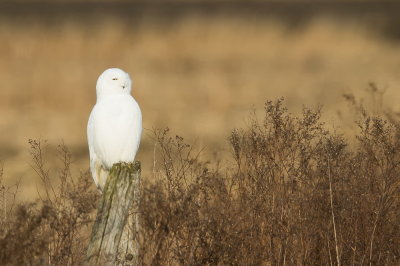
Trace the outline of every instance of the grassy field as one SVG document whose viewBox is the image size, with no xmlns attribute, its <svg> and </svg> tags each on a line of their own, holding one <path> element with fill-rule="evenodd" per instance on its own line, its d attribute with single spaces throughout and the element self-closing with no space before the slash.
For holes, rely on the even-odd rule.
<svg viewBox="0 0 400 266">
<path fill-rule="evenodd" d="M 305 108 L 300 115 L 290 115 L 283 100 L 266 101 L 262 118 L 252 115 L 248 125 L 232 131 L 228 139 L 232 153 L 221 161 L 206 162 L 191 145 L 167 130 L 157 130 L 153 136 L 156 144 L 154 166 L 151 176 L 147 173 L 141 178 L 139 207 L 138 260 L 145 265 L 353 265 L 398 265 L 400 261 L 399 247 L 400 243 L 400 178 L 400 125 L 366 114 L 361 115 L 356 142 L 328 130 L 321 120 L 321 111 Z M 17 205 L 15 199 L 8 202 L 7 209 L 4 203 L 4 188 L 0 182 L 0 261 L 5 265 L 83 265 L 99 196 L 88 172 L 71 175 L 70 168 L 74 164 L 66 146 L 59 146 L 59 164 L 57 172 L 47 172 L 48 162 L 41 141 L 30 141 L 33 166 L 40 180 L 39 186 L 43 188 L 40 199 L 33 202 Z M 117 265 L 137 265 L 122 249 Z M 11 194 L 20 194 L 11 188 Z"/>
<path fill-rule="evenodd" d="M 262 109 L 265 100 L 285 97 L 290 111 L 296 113 L 304 106 L 323 106 L 323 119 L 340 132 L 353 132 L 355 119 L 351 114 L 342 93 L 354 93 L 357 97 L 369 99 L 366 89 L 369 82 L 375 82 L 378 87 L 385 90 L 384 105 L 400 112 L 398 101 L 400 47 L 395 39 L 386 38 L 379 30 L 379 23 L 366 23 L 366 18 L 314 15 L 302 23 L 278 16 L 242 16 L 236 12 L 206 15 L 194 12 L 173 17 L 150 12 L 141 14 L 140 19 L 119 19 L 115 16 L 90 15 L 90 20 L 83 19 L 81 14 L 75 19 L 71 14 L 63 19 L 29 16 L 3 18 L 0 27 L 0 114 L 0 156 L 6 179 L 11 182 L 23 176 L 25 188 L 35 194 L 34 180 L 28 150 L 28 139 L 44 139 L 51 150 L 63 141 L 72 151 L 75 171 L 88 169 L 88 154 L 86 140 L 86 127 L 88 115 L 95 102 L 95 83 L 99 74 L 108 67 L 121 67 L 133 76 L 133 94 L 142 108 L 145 129 L 138 157 L 149 170 L 153 161 L 152 129 L 167 126 L 177 133 L 206 148 L 205 154 L 217 152 L 222 158 L 228 152 L 226 139 L 233 128 L 246 124 L 248 114 L 254 109 Z"/>
<path fill-rule="evenodd" d="M 88 172 L 89 160 L 86 138 L 87 119 L 95 100 L 95 82 L 105 68 L 119 67 L 130 73 L 133 80 L 133 95 L 142 107 L 144 132 L 138 158 L 142 162 L 141 255 L 146 264 L 197 265 L 397 265 L 399 261 L 400 181 L 400 128 L 397 115 L 400 111 L 398 103 L 400 80 L 400 48 L 397 12 L 399 5 L 333 3 L 314 5 L 314 2 L 264 5 L 255 3 L 246 6 L 238 0 L 234 5 L 216 4 L 126 4 L 49 4 L 0 4 L 0 161 L 3 169 L 0 173 L 0 261 L 7 265 L 81 265 L 85 255 L 85 249 L 99 196 Z M 366 106 L 369 114 L 389 118 L 389 122 L 363 114 L 360 105 Z M 17 192 L 15 187 L 7 188 L 21 179 Z"/>
</svg>

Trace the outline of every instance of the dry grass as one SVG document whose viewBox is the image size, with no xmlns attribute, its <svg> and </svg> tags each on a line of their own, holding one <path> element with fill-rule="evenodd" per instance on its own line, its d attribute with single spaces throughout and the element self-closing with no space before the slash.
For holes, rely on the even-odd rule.
<svg viewBox="0 0 400 266">
<path fill-rule="evenodd" d="M 173 135 L 167 130 L 154 131 L 155 150 L 153 177 L 143 176 L 141 211 L 141 256 L 145 265 L 302 265 L 306 264 L 341 265 L 397 265 L 400 261 L 399 247 L 400 243 L 400 178 L 400 130 L 399 125 L 361 112 L 356 144 L 352 145 L 342 136 L 330 132 L 320 120 L 321 111 L 304 108 L 300 116 L 289 114 L 282 100 L 266 103 L 262 120 L 253 114 L 247 127 L 233 130 L 228 140 L 232 152 L 229 160 L 208 162 L 201 160 L 197 149 L 186 143 L 182 137 Z M 0 258 L 4 265 L 38 264 L 43 265 L 81 265 L 98 195 L 90 189 L 90 179 L 85 173 L 76 181 L 70 174 L 70 154 L 65 146 L 60 146 L 61 167 L 57 176 L 50 176 L 43 158 L 44 152 L 39 141 L 31 141 L 32 159 L 45 192 L 36 203 L 21 204 L 3 220 L 0 235 Z"/>
<path fill-rule="evenodd" d="M 82 173 L 78 181 L 73 180 L 70 171 L 71 155 L 65 145 L 58 146 L 59 159 L 62 164 L 58 173 L 50 174 L 43 156 L 45 151 L 40 141 L 30 140 L 30 150 L 34 169 L 41 181 L 39 189 L 45 193 L 37 192 L 40 200 L 23 204 L 18 204 L 14 211 L 15 201 L 12 206 L 5 211 L 7 215 L 2 217 L 0 245 L 1 249 L 0 259 L 3 265 L 76 265 L 82 263 L 85 253 L 81 243 L 87 243 L 88 231 L 93 220 L 92 214 L 95 209 L 98 196 L 97 191 L 91 190 L 92 182 L 89 173 Z M 13 196 L 18 196 L 18 192 L 14 192 Z"/>
<path fill-rule="evenodd" d="M 251 115 L 251 123 L 245 128 L 234 130 L 229 139 L 232 152 L 231 163 L 202 162 L 196 152 L 178 136 L 174 137 L 167 131 L 156 131 L 157 153 L 154 182 L 146 184 L 142 206 L 143 258 L 146 264 L 201 265 L 336 265 L 397 265 L 400 259 L 398 247 L 400 243 L 399 224 L 400 203 L 398 195 L 400 191 L 399 168 L 400 153 L 399 126 L 377 117 L 370 117 L 364 113 L 358 125 L 357 144 L 352 145 L 342 136 L 329 132 L 320 119 L 320 110 L 303 109 L 302 116 L 291 115 L 280 101 L 265 103 L 263 120 Z"/>
<path fill-rule="evenodd" d="M 198 16 L 183 16 L 164 24 L 153 17 L 128 22 L 109 17 L 85 25 L 67 20 L 49 27 L 29 18 L 0 24 L 0 147 L 0 159 L 3 165 L 0 182 L 0 260 L 7 265 L 36 264 L 76 265 L 82 261 L 97 196 L 89 176 L 86 137 L 87 117 L 95 101 L 94 85 L 97 77 L 106 67 L 119 66 L 132 74 L 134 81 L 133 94 L 142 107 L 145 129 L 169 127 L 187 137 L 188 142 L 165 131 L 145 131 L 138 159 L 143 163 L 142 256 L 145 263 L 198 264 L 288 264 L 399 265 L 399 187 L 398 94 L 400 53 L 398 43 L 382 38 L 370 27 L 351 20 L 315 17 L 297 29 L 277 19 L 216 15 L 205 18 Z M 283 97 L 286 102 L 267 102 L 264 109 L 260 108 L 265 100 Z M 303 106 L 323 106 L 323 116 L 319 109 L 303 109 Z M 186 142 L 207 148 L 200 153 Z M 48 140 L 46 144 L 35 141 L 28 142 L 28 138 Z M 253 108 L 257 112 L 248 120 L 247 113 Z M 237 128 L 225 141 L 231 128 Z M 368 116 L 364 110 L 365 105 L 371 112 Z M 63 140 L 66 145 L 56 147 Z"/>
<path fill-rule="evenodd" d="M 0 100 L 1 157 L 8 183 L 13 183 L 15 178 L 26 177 L 23 188 L 27 193 L 26 199 L 36 194 L 29 164 L 27 138 L 47 139 L 50 148 L 55 149 L 62 139 L 70 148 L 75 159 L 74 171 L 88 168 L 88 156 L 86 140 L 86 125 L 88 115 L 95 101 L 94 85 L 99 73 L 109 66 L 119 66 L 131 73 L 134 80 L 133 93 L 143 109 L 145 129 L 168 126 L 213 151 L 218 150 L 225 156 L 227 148 L 223 141 L 231 128 L 245 125 L 245 114 L 255 106 L 261 106 L 265 99 L 285 97 L 290 110 L 295 113 L 301 111 L 302 105 L 315 106 L 320 104 L 324 105 L 324 119 L 345 133 L 353 134 L 353 120 L 341 95 L 345 93 L 365 94 L 364 90 L 370 81 L 374 81 L 382 88 L 386 88 L 384 104 L 399 112 L 397 104 L 399 77 L 397 69 L 400 61 L 398 45 L 380 37 L 363 25 L 351 20 L 340 21 L 317 16 L 307 24 L 295 29 L 281 21 L 272 19 L 252 19 L 226 15 L 204 17 L 198 16 L 183 16 L 161 24 L 154 16 L 134 22 L 124 22 L 111 17 L 85 24 L 64 20 L 50 27 L 31 19 L 17 21 L 5 21 L 0 27 L 0 77 L 1 81 Z M 138 158 L 143 161 L 151 161 L 153 148 L 151 139 L 146 131 Z"/>
</svg>

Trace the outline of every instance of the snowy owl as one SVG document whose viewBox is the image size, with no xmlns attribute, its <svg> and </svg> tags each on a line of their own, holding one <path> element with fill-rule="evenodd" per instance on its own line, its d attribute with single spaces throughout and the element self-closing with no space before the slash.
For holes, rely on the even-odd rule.
<svg viewBox="0 0 400 266">
<path fill-rule="evenodd" d="M 89 148 L 91 173 L 96 185 L 100 191 L 103 191 L 109 171 L 114 163 L 123 162 L 133 162 L 139 147 L 142 130 L 142 116 L 140 108 L 136 101 L 131 95 L 131 80 L 128 74 L 122 70 L 117 68 L 111 68 L 106 70 L 99 76 L 96 86 L 97 101 L 90 115 L 87 128 L 88 144 Z"/>
</svg>

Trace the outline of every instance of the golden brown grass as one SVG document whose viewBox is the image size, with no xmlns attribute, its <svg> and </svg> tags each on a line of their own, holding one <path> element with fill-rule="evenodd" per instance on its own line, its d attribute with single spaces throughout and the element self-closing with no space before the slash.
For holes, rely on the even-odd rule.
<svg viewBox="0 0 400 266">
<path fill-rule="evenodd" d="M 397 87 L 400 82 L 397 69 L 400 56 L 398 45 L 380 37 L 366 26 L 351 20 L 339 21 L 334 18 L 316 17 L 307 24 L 295 29 L 279 20 L 264 18 L 252 19 L 226 15 L 205 17 L 197 16 L 184 16 L 163 24 L 151 17 L 135 22 L 128 22 L 109 17 L 86 24 L 69 20 L 50 25 L 30 19 L 18 21 L 6 20 L 0 26 L 0 112 L 1 146 L 0 155 L 8 183 L 19 177 L 25 177 L 23 189 L 28 191 L 25 198 L 36 194 L 27 151 L 29 138 L 47 139 L 49 148 L 55 150 L 62 139 L 70 148 L 75 162 L 73 171 L 85 170 L 89 166 L 86 139 L 86 125 L 88 115 L 95 102 L 95 82 L 98 76 L 107 67 L 118 66 L 131 73 L 134 80 L 133 94 L 142 107 L 145 129 L 168 126 L 212 152 L 218 150 L 222 157 L 226 156 L 226 146 L 223 141 L 232 127 L 241 126 L 246 123 L 246 115 L 251 108 L 261 106 L 265 99 L 285 97 L 290 111 L 299 113 L 303 104 L 310 106 L 324 105 L 324 119 L 342 131 L 352 134 L 354 118 L 349 115 L 347 106 L 341 94 L 352 92 L 362 96 L 369 82 L 374 81 L 381 88 L 386 88 L 385 105 L 397 110 Z M 146 130 L 138 157 L 142 161 L 152 161 L 153 144 Z M 144 164 L 145 171 L 151 171 L 151 164 Z"/>
<path fill-rule="evenodd" d="M 184 16 L 170 20 L 145 17 L 137 21 L 126 21 L 110 16 L 86 24 L 81 20 L 57 20 L 51 25 L 29 18 L 18 20 L 1 19 L 0 29 L 0 159 L 3 170 L 0 174 L 0 262 L 11 265 L 32 264 L 74 265 L 82 263 L 97 196 L 89 174 L 86 129 L 88 115 L 95 102 L 95 80 L 105 68 L 117 66 L 129 71 L 134 81 L 133 94 L 142 107 L 145 131 L 138 158 L 143 164 L 142 239 L 142 257 L 146 263 L 247 265 L 254 264 L 288 264 L 399 265 L 399 153 L 398 98 L 400 50 L 398 43 L 381 37 L 370 25 L 364 25 L 357 20 L 315 16 L 300 27 L 292 27 L 283 20 L 257 17 L 253 18 L 225 14 L 209 16 Z M 188 142 L 168 131 L 151 131 L 167 126 L 186 137 Z M 286 102 L 269 102 L 262 108 L 264 100 L 283 97 Z M 323 106 L 323 110 L 304 109 L 303 105 L 312 107 Z M 366 115 L 362 106 L 368 106 L 372 116 Z M 187 142 L 206 150 L 200 153 Z M 253 108 L 258 112 L 249 119 L 248 114 Z M 56 146 L 63 141 L 66 145 Z"/>
<path fill-rule="evenodd" d="M 231 153 L 227 160 L 207 162 L 201 159 L 198 150 L 168 130 L 156 130 L 153 135 L 156 146 L 152 177 L 143 174 L 140 208 L 140 224 L 141 258 L 145 265 L 380 265 L 397 265 L 400 261 L 399 247 L 400 243 L 400 178 L 400 125 L 361 111 L 358 124 L 357 142 L 352 144 L 344 137 L 329 131 L 321 120 L 321 111 L 305 108 L 299 116 L 289 113 L 282 100 L 265 102 L 263 116 L 251 115 L 249 126 L 233 130 L 228 140 Z M 98 194 L 92 188 L 89 174 L 83 173 L 78 180 L 71 175 L 71 155 L 64 145 L 59 146 L 60 168 L 51 174 L 44 160 L 45 151 L 39 141 L 31 140 L 30 144 L 33 163 L 45 193 L 34 203 L 20 204 L 1 219 L 0 236 L 0 259 L 4 265 L 82 265 Z"/>
</svg>

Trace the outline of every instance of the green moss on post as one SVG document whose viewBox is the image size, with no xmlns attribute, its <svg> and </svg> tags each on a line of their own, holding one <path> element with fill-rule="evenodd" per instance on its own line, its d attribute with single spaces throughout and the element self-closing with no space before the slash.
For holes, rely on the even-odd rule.
<svg viewBox="0 0 400 266">
<path fill-rule="evenodd" d="M 138 212 L 140 196 L 140 185 L 141 167 L 140 162 L 136 161 L 132 163 L 118 163 L 113 165 L 108 176 L 99 206 L 96 220 L 93 226 L 91 238 L 88 247 L 86 261 L 87 265 L 115 265 L 119 264 L 130 265 L 137 265 L 139 257 L 139 248 L 138 233 L 139 225 Z"/>
</svg>

